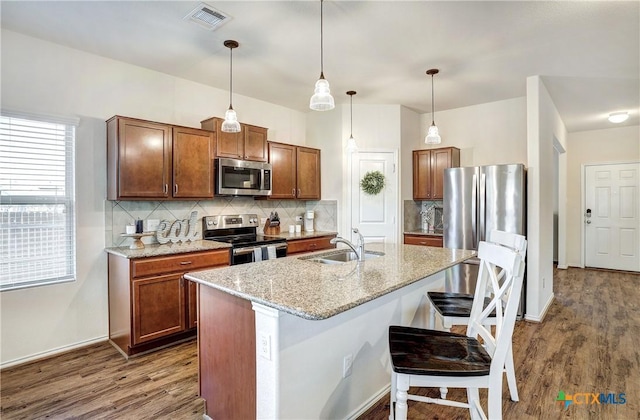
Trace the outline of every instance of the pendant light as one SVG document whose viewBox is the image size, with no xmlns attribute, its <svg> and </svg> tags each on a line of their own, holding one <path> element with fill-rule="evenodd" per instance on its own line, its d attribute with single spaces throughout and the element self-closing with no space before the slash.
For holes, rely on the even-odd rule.
<svg viewBox="0 0 640 420">
<path fill-rule="evenodd" d="M 310 109 L 320 111 L 332 110 L 335 106 L 334 99 L 331 95 L 330 92 L 329 82 L 325 78 L 323 72 L 323 0 L 321 0 L 321 23 L 320 27 L 321 45 L 321 70 L 320 77 L 316 83 L 314 93 L 310 100 Z"/>
<path fill-rule="evenodd" d="M 232 106 L 232 77 L 233 73 L 232 66 L 232 53 L 233 49 L 239 46 L 238 42 L 234 40 L 227 40 L 223 42 L 225 47 L 229 48 L 230 54 L 230 89 L 229 87 L 230 104 L 228 109 L 225 114 L 225 118 L 222 124 L 221 129 L 222 132 L 232 133 L 236 133 L 241 131 L 241 127 L 238 121 L 236 113 Z"/>
<path fill-rule="evenodd" d="M 432 86 L 431 92 L 432 112 L 432 123 L 428 130 L 428 134 L 425 138 L 425 144 L 441 144 L 441 138 L 438 132 L 438 128 L 435 124 L 434 119 L 434 97 L 433 76 L 439 73 L 439 69 L 430 69 L 425 73 L 431 76 Z"/>
<path fill-rule="evenodd" d="M 352 133 L 353 125 L 352 110 L 353 110 L 352 106 L 352 102 L 353 96 L 358 92 L 350 90 L 345 93 L 350 96 L 350 136 L 347 142 L 346 149 L 347 153 L 352 153 L 357 151 L 358 147 Z"/>
</svg>

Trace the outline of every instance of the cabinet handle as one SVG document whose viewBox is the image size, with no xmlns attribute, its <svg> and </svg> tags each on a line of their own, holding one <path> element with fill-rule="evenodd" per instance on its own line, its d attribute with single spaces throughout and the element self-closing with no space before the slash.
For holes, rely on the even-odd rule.
<svg viewBox="0 0 640 420">
<path fill-rule="evenodd" d="M 190 261 L 182 261 L 181 260 L 180 265 L 184 266 L 192 264 L 192 262 Z"/>
<path fill-rule="evenodd" d="M 165 195 L 168 194 L 168 184 L 165 184 L 164 187 L 164 193 Z"/>
<path fill-rule="evenodd" d="M 175 184 L 174 187 L 174 194 L 177 194 L 178 192 L 178 184 Z"/>
<path fill-rule="evenodd" d="M 300 197 L 301 195 L 301 191 L 302 190 L 298 189 L 298 195 L 296 196 Z"/>
<path fill-rule="evenodd" d="M 296 196 L 295 192 L 295 188 L 293 188 L 292 191 L 292 196 L 295 197 Z"/>
<path fill-rule="evenodd" d="M 317 247 L 317 244 L 315 243 L 313 243 L 308 246 L 312 249 Z"/>
<path fill-rule="evenodd" d="M 418 242 L 422 245 L 426 245 L 428 243 L 424 241 L 420 241 L 422 242 Z"/>
</svg>

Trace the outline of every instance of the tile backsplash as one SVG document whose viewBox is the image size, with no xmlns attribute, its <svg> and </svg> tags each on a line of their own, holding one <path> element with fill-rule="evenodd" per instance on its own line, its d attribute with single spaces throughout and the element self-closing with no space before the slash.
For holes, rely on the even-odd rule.
<svg viewBox="0 0 640 420">
<path fill-rule="evenodd" d="M 125 226 L 138 219 L 143 219 L 146 232 L 148 219 L 166 220 L 170 221 L 188 219 L 192 211 L 198 211 L 198 236 L 202 238 L 202 216 L 255 213 L 261 218 L 268 217 L 271 212 L 278 212 L 281 222 L 282 229 L 286 230 L 288 226 L 298 224 L 303 225 L 303 221 L 295 221 L 296 216 L 303 216 L 307 210 L 315 210 L 314 228 L 319 231 L 337 231 L 337 200 L 308 201 L 286 200 L 255 200 L 250 197 L 218 197 L 211 200 L 195 201 L 111 201 L 105 200 L 105 247 L 129 246 L 133 239 L 120 236 L 125 232 Z M 158 243 L 154 235 L 142 239 L 144 243 Z"/>
<path fill-rule="evenodd" d="M 435 206 L 441 208 L 443 204 L 442 201 L 424 201 L 404 200 L 403 206 L 404 216 L 404 231 L 417 231 L 423 229 L 423 214 L 429 206 Z M 442 218 L 437 216 L 434 225 L 435 229 L 442 229 Z M 441 211 L 436 214 L 441 215 Z"/>
</svg>

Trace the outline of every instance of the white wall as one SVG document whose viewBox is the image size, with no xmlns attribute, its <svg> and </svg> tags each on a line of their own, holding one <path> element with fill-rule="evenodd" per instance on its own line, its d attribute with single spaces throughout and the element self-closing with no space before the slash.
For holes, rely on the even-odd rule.
<svg viewBox="0 0 640 420">
<path fill-rule="evenodd" d="M 499 101 L 444 111 L 437 111 L 434 118 L 443 142 L 436 147 L 448 147 L 452 146 L 461 149 L 461 166 L 473 166 L 508 163 L 527 163 L 527 142 L 526 97 L 520 97 L 507 100 Z M 420 125 L 420 134 L 415 140 L 414 149 L 428 149 L 424 143 L 424 137 L 431 122 L 431 114 L 422 114 Z"/>
<path fill-rule="evenodd" d="M 581 253 L 583 217 L 582 213 L 583 193 L 581 182 L 583 165 L 598 163 L 616 163 L 640 161 L 640 126 L 629 126 L 627 127 L 617 127 L 609 129 L 570 133 L 567 140 L 568 152 L 567 187 L 567 263 L 571 266 L 581 267 L 583 262 Z"/>
<path fill-rule="evenodd" d="M 2 29 L 1 103 L 3 108 L 50 114 L 80 117 L 80 126 L 77 131 L 77 276 L 77 282 L 0 293 L 1 332 L 0 363 L 5 366 L 104 338 L 108 335 L 106 255 L 103 250 L 105 233 L 104 200 L 106 196 L 106 131 L 104 121 L 116 114 L 172 124 L 199 127 L 200 121 L 212 116 L 222 116 L 228 105 L 228 92 L 25 36 Z M 287 143 L 305 144 L 306 114 L 234 94 L 234 106 L 241 121 L 269 128 L 268 139 Z"/>
<path fill-rule="evenodd" d="M 546 88 L 538 75 L 527 78 L 527 107 L 528 197 L 528 221 L 527 236 L 528 242 L 527 267 L 526 318 L 538 321 L 542 319 L 553 298 L 553 227 L 554 191 L 553 184 L 555 175 L 554 162 L 554 141 L 558 142 L 566 151 L 566 130 Z M 566 172 L 561 166 L 559 173 L 559 185 L 564 185 L 567 180 L 562 178 Z M 560 213 L 564 205 L 559 203 Z M 566 240 L 561 236 L 558 241 Z"/>
</svg>

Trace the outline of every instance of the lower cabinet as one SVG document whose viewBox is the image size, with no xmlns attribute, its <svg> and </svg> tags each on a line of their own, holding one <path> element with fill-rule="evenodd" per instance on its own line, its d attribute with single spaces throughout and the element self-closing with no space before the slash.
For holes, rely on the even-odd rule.
<svg viewBox="0 0 640 420">
<path fill-rule="evenodd" d="M 336 248 L 336 245 L 330 243 L 330 240 L 336 236 L 334 233 L 333 235 L 321 236 L 311 238 L 303 239 L 288 239 L 287 242 L 288 247 L 287 250 L 287 255 L 291 255 L 300 253 L 317 251 L 321 250 L 326 249 Z"/>
<path fill-rule="evenodd" d="M 195 336 L 197 321 L 197 286 L 183 277 L 186 272 L 229 265 L 229 249 L 188 253 L 166 256 L 131 259 L 112 254 L 108 256 L 109 274 L 109 340 L 127 356 L 156 348 L 191 337 Z"/>
<path fill-rule="evenodd" d="M 436 247 L 443 247 L 443 235 L 432 235 L 424 234 L 426 235 L 412 234 L 404 234 L 404 244 L 415 245 L 429 246 Z"/>
</svg>

